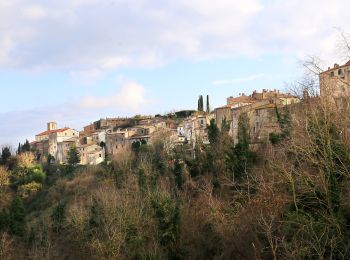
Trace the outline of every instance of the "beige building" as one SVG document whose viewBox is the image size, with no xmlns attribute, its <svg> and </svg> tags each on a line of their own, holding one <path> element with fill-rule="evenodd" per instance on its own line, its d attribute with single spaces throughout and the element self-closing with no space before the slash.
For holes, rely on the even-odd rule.
<svg viewBox="0 0 350 260">
<path fill-rule="evenodd" d="M 243 113 L 248 113 L 251 141 L 256 143 L 268 140 L 270 133 L 280 131 L 276 113 L 276 108 L 280 109 L 287 106 L 301 102 L 298 98 L 292 95 L 281 93 L 275 90 L 273 91 L 264 90 L 260 93 L 255 91 L 249 96 L 242 95 L 237 98 L 229 98 L 228 103 L 232 104 L 216 110 L 216 116 L 219 121 L 231 115 L 231 120 L 227 120 L 230 125 L 230 129 L 229 133 L 237 144 L 238 141 L 238 127 L 240 115 Z M 222 125 L 218 120 L 217 123 L 218 127 Z M 229 107 L 232 110 L 229 112 Z"/>
<path fill-rule="evenodd" d="M 69 152 L 72 147 L 76 146 L 79 140 L 77 137 L 72 137 L 72 138 L 65 140 L 61 142 L 57 143 L 57 147 L 56 160 L 57 163 L 64 164 L 68 163 L 68 156 Z"/>
<path fill-rule="evenodd" d="M 319 77 L 320 79 L 320 95 L 326 97 L 334 97 L 337 102 L 341 102 L 344 97 L 350 96 L 350 60 L 343 65 L 334 64 L 333 68 L 329 68 L 325 71 L 321 73 Z"/>
<path fill-rule="evenodd" d="M 299 98 L 290 94 L 281 93 L 279 90 L 269 90 L 263 89 L 262 92 L 255 91 L 250 95 L 248 96 L 243 93 L 238 96 L 240 97 L 229 97 L 227 100 L 227 105 L 219 108 L 215 109 L 216 121 L 217 126 L 220 130 L 222 127 L 222 121 L 226 118 L 226 122 L 230 125 L 230 129 L 229 133 L 237 143 L 238 124 L 238 120 L 241 113 L 246 112 L 250 119 L 250 124 L 252 139 L 259 140 L 266 138 L 266 134 L 269 130 L 273 131 L 276 127 L 267 122 L 271 119 L 264 117 L 269 115 L 273 116 L 275 112 L 274 110 L 275 106 L 286 106 L 300 102 Z"/>
<path fill-rule="evenodd" d="M 70 140 L 74 139 L 74 142 L 77 142 L 79 138 L 79 132 L 73 129 L 67 127 L 59 129 L 57 129 L 57 123 L 53 122 L 49 122 L 47 125 L 47 130 L 35 136 L 36 145 L 39 149 L 36 152 L 42 154 L 39 156 L 46 156 L 50 155 L 54 157 L 57 163 L 64 163 L 64 159 L 67 155 L 63 154 L 66 151 L 65 146 L 63 143 L 66 142 L 65 144 L 70 143 L 69 139 Z"/>
<path fill-rule="evenodd" d="M 80 164 L 83 165 L 96 165 L 102 163 L 105 159 L 105 152 L 104 148 L 100 147 L 101 146 L 94 144 L 90 145 L 86 144 L 88 145 L 81 145 L 77 146 L 80 156 Z"/>
<path fill-rule="evenodd" d="M 188 118 L 183 121 L 182 136 L 184 136 L 186 141 L 194 145 L 197 141 L 201 141 L 204 143 L 208 143 L 208 132 L 207 125 L 210 123 L 211 115 L 205 115 L 197 114 L 199 115 L 194 115 Z"/>
<path fill-rule="evenodd" d="M 130 148 L 130 139 L 127 131 L 121 132 L 122 131 L 118 132 L 112 133 L 106 135 L 106 153 L 110 156 L 116 155 L 125 151 L 125 150 Z"/>
</svg>

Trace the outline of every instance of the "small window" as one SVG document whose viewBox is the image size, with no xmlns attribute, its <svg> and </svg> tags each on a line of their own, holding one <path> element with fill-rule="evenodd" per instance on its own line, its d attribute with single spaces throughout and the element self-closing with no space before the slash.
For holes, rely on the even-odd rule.
<svg viewBox="0 0 350 260">
<path fill-rule="evenodd" d="M 101 153 L 100 155 L 99 153 L 99 157 L 102 157 Z"/>
<path fill-rule="evenodd" d="M 338 75 L 341 75 L 342 73 L 342 69 L 339 69 L 338 71 Z"/>
<path fill-rule="evenodd" d="M 331 77 L 334 77 L 334 72 L 331 72 Z"/>
</svg>

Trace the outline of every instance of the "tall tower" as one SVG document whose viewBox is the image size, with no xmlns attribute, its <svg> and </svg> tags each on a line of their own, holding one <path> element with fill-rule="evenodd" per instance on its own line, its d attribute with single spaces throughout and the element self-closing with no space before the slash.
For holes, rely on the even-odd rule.
<svg viewBox="0 0 350 260">
<path fill-rule="evenodd" d="M 48 123 L 47 124 L 47 129 L 48 131 L 57 130 L 57 123 L 55 122 L 50 122 Z"/>
</svg>

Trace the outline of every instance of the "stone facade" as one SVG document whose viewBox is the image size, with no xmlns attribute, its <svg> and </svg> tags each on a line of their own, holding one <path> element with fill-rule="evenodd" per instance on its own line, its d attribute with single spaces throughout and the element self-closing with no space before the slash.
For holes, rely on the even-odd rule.
<svg viewBox="0 0 350 260">
<path fill-rule="evenodd" d="M 332 97 L 340 105 L 346 97 L 350 97 L 350 61 L 349 61 L 343 65 L 334 64 L 334 67 L 332 68 L 329 67 L 327 71 L 322 72 L 319 77 L 320 81 L 320 95 L 324 97 Z"/>
</svg>

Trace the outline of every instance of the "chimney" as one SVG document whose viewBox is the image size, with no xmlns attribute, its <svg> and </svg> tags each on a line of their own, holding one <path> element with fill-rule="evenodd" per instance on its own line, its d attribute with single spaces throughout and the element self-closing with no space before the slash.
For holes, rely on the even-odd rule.
<svg viewBox="0 0 350 260">
<path fill-rule="evenodd" d="M 334 66 L 334 68 L 338 68 L 339 66 L 339 64 L 335 63 Z"/>
<path fill-rule="evenodd" d="M 48 131 L 57 130 L 57 123 L 55 122 L 50 122 L 48 123 L 47 124 L 47 129 Z"/>
</svg>

